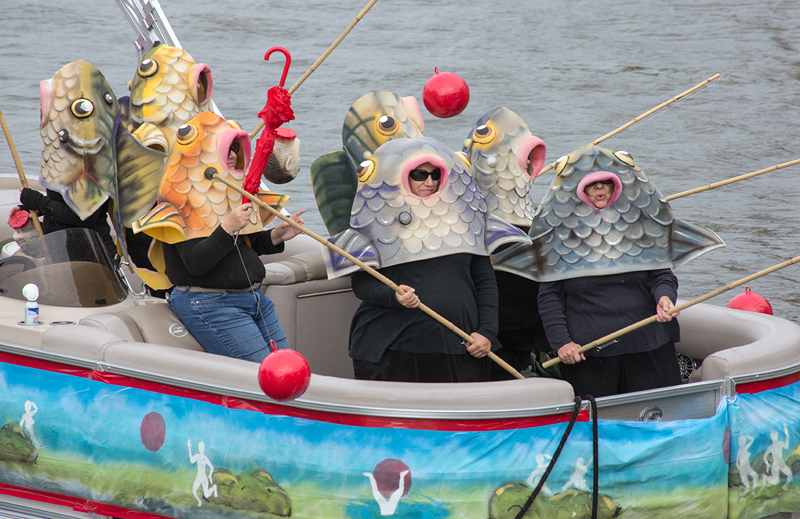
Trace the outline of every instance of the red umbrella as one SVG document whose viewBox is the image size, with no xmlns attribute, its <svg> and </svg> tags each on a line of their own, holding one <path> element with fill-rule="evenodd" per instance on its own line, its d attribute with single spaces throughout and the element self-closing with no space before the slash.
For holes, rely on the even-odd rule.
<svg viewBox="0 0 800 519">
<path fill-rule="evenodd" d="M 294 119 L 294 114 L 291 105 L 291 94 L 283 88 L 291 61 L 291 57 L 287 50 L 281 47 L 273 47 L 266 52 L 264 59 L 268 61 L 270 55 L 274 52 L 282 52 L 286 58 L 286 62 L 279 86 L 272 87 L 268 90 L 267 101 L 264 107 L 258 115 L 264 122 L 264 128 L 257 141 L 256 146 L 243 188 L 250 194 L 256 194 L 259 190 L 261 177 L 273 150 L 277 128 L 284 123 Z"/>
</svg>

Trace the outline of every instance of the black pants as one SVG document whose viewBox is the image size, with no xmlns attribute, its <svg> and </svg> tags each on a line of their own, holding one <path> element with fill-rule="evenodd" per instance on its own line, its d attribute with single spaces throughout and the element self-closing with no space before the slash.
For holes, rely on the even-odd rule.
<svg viewBox="0 0 800 519">
<path fill-rule="evenodd" d="M 401 351 L 388 350 L 381 362 L 377 363 L 361 360 L 353 359 L 354 373 L 355 379 L 409 382 L 480 382 L 489 380 L 492 362 L 487 356 L 479 359 L 467 354 L 450 355 L 437 353 L 412 353 Z"/>
<path fill-rule="evenodd" d="M 576 397 L 590 395 L 598 397 L 645 390 L 682 384 L 674 342 L 669 342 L 656 349 L 641 353 L 624 354 L 610 357 L 587 357 L 585 361 L 570 365 L 562 365 L 562 374 L 564 379 L 572 384 Z"/>
</svg>

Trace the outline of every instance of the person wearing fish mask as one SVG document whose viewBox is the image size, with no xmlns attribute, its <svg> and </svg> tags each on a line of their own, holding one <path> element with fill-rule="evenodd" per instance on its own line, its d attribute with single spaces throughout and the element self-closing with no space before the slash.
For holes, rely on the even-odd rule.
<svg viewBox="0 0 800 519">
<path fill-rule="evenodd" d="M 468 158 L 433 139 L 418 137 L 388 140 L 360 164 L 359 183 L 352 207 L 349 228 L 334 236 L 331 241 L 375 268 L 403 289 L 402 295 L 352 264 L 342 256 L 327 252 L 326 263 L 329 278 L 354 272 L 351 279 L 354 294 L 362 301 L 351 321 L 349 352 L 357 379 L 413 382 L 476 382 L 489 380 L 491 369 L 488 352 L 498 348 L 497 286 L 489 255 L 504 242 L 531 242 L 519 229 L 487 212 L 483 199 L 468 171 Z M 419 309 L 420 301 L 474 338 L 474 344 L 463 344 L 457 335 Z"/>
<path fill-rule="evenodd" d="M 681 337 L 676 314 L 668 314 L 677 298 L 678 280 L 671 270 L 724 244 L 714 231 L 676 219 L 665 198 L 627 152 L 609 150 L 590 143 L 555 162 L 555 177 L 534 214 L 530 230 L 531 245 L 516 244 L 492 256 L 493 268 L 539 281 L 538 307 L 550 346 L 562 361 L 561 374 L 573 387 L 576 395 L 597 397 L 681 384 L 681 379 L 675 344 Z M 656 321 L 628 332 L 616 340 L 584 353 L 579 352 L 579 347 L 655 315 Z"/>
</svg>

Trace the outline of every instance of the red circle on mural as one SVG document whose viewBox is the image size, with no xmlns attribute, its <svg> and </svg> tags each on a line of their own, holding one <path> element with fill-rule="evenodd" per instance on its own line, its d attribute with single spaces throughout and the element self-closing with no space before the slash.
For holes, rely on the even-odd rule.
<svg viewBox="0 0 800 519">
<path fill-rule="evenodd" d="M 140 429 L 140 432 L 143 445 L 149 450 L 154 452 L 159 450 L 164 443 L 166 427 L 163 417 L 158 412 L 150 412 L 143 418 Z"/>
<path fill-rule="evenodd" d="M 404 478 L 404 485 L 403 496 L 407 495 L 411 487 L 412 483 L 411 473 L 409 467 L 403 462 L 399 460 L 390 458 L 382 461 L 375 467 L 373 474 L 379 491 L 385 498 L 389 498 L 399 487 L 400 475 L 403 471 L 408 471 Z"/>
</svg>

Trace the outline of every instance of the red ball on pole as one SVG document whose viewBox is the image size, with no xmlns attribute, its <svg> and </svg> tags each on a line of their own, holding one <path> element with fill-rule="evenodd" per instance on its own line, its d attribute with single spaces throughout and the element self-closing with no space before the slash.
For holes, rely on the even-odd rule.
<svg viewBox="0 0 800 519">
<path fill-rule="evenodd" d="M 438 66 L 434 68 L 434 74 L 426 83 L 423 89 L 423 99 L 425 106 L 432 115 L 441 118 L 448 118 L 458 115 L 467 107 L 469 100 L 469 89 L 464 79 L 455 73 L 447 72 L 439 73 Z"/>
<path fill-rule="evenodd" d="M 299 352 L 289 349 L 274 350 L 261 363 L 258 370 L 258 381 L 261 388 L 267 396 L 278 401 L 292 400 L 301 396 L 309 386 L 311 373 L 309 363 Z"/>
<path fill-rule="evenodd" d="M 727 306 L 729 308 L 762 313 L 770 315 L 773 315 L 773 311 L 771 305 L 766 298 L 758 294 L 751 292 L 749 286 L 746 286 L 745 293 L 737 295 L 730 300 Z"/>
</svg>

